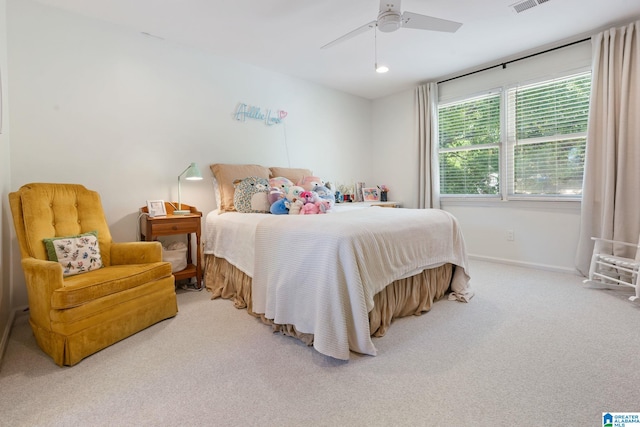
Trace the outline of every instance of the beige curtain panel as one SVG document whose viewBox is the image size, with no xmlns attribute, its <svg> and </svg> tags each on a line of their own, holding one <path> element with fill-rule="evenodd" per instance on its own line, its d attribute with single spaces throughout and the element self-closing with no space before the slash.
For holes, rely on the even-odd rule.
<svg viewBox="0 0 640 427">
<path fill-rule="evenodd" d="M 640 42 L 637 35 L 640 30 L 640 19 L 624 27 L 610 29 L 592 37 L 593 57 L 593 79 L 587 139 L 580 233 L 576 258 L 576 267 L 583 275 L 587 276 L 593 248 L 592 236 L 628 242 L 637 242 L 640 234 L 640 63 Z M 619 247 L 615 255 L 633 257 L 632 253 L 622 252 L 629 249 Z"/>
<path fill-rule="evenodd" d="M 438 94 L 437 83 L 433 82 L 416 88 L 416 111 L 418 146 L 419 155 L 418 208 L 440 208 L 439 197 L 439 175 L 437 121 L 438 113 L 437 107 L 438 99 Z"/>
</svg>

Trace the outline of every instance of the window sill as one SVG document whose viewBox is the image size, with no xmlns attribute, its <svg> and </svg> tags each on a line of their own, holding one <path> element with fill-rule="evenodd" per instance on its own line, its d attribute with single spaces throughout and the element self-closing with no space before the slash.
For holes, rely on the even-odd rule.
<svg viewBox="0 0 640 427">
<path fill-rule="evenodd" d="M 543 200 L 539 199 L 535 200 L 525 200 L 521 199 L 505 201 L 493 198 L 490 199 L 486 198 L 440 198 L 440 204 L 442 208 L 451 207 L 487 207 L 509 209 L 523 209 L 557 211 L 562 210 L 579 212 L 581 209 L 581 200 Z"/>
</svg>

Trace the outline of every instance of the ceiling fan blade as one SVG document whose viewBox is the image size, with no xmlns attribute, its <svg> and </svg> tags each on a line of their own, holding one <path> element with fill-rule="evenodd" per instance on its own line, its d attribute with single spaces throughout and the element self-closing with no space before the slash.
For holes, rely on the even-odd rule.
<svg viewBox="0 0 640 427">
<path fill-rule="evenodd" d="M 321 49 L 326 49 L 356 36 L 369 30 L 376 27 L 376 21 L 372 21 L 348 33 L 329 43 L 321 47 Z"/>
<path fill-rule="evenodd" d="M 462 23 L 457 22 L 409 12 L 404 12 L 402 15 L 403 28 L 408 28 L 426 30 L 437 31 L 455 33 L 462 25 Z"/>
</svg>

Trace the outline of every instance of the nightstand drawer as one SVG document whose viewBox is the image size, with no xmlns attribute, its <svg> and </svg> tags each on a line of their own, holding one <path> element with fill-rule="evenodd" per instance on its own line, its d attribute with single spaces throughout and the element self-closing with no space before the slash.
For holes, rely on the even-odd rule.
<svg viewBox="0 0 640 427">
<path fill-rule="evenodd" d="M 151 225 L 153 234 L 159 234 L 157 235 L 168 234 L 183 234 L 191 232 L 194 232 L 200 219 L 201 218 L 193 218 L 192 220 L 185 218 L 180 220 L 170 220 L 160 221 Z"/>
</svg>

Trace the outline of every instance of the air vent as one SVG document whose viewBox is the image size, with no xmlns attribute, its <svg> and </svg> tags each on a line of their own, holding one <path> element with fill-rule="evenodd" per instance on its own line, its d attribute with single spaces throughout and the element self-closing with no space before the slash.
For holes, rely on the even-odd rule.
<svg viewBox="0 0 640 427">
<path fill-rule="evenodd" d="M 548 2 L 550 0 L 525 0 L 511 5 L 510 7 L 512 7 L 516 13 L 520 13 L 524 11 L 532 8 L 537 6 L 538 5 Z"/>
</svg>

